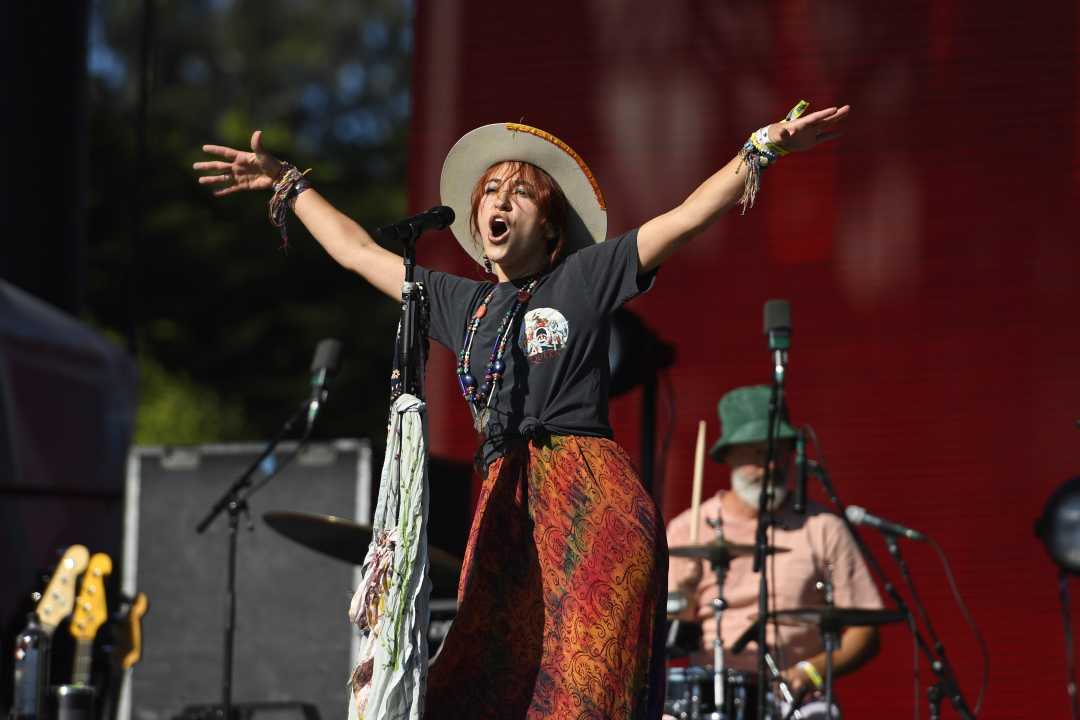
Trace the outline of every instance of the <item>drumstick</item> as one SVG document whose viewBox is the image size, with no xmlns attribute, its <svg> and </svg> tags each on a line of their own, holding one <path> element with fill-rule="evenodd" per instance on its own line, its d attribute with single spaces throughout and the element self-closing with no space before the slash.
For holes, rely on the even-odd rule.
<svg viewBox="0 0 1080 720">
<path fill-rule="evenodd" d="M 695 451 L 692 493 L 691 518 L 691 530 L 690 543 L 695 546 L 699 541 L 700 507 L 705 449 L 706 421 L 699 421 L 697 440 Z"/>
</svg>

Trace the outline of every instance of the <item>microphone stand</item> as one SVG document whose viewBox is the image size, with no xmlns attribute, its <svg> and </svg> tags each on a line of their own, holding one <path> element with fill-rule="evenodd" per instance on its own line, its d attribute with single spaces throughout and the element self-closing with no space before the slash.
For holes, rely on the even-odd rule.
<svg viewBox="0 0 1080 720">
<path fill-rule="evenodd" d="M 1080 716 L 1080 708 L 1077 697 L 1076 666 L 1074 647 L 1074 637 L 1070 610 L 1071 606 L 1067 572 L 1063 567 L 1059 573 L 1058 583 L 1059 597 L 1065 644 L 1065 654 L 1068 678 L 1066 686 L 1066 690 L 1070 700 L 1071 720 L 1077 720 Z"/>
<path fill-rule="evenodd" d="M 406 393 L 413 392 L 414 375 L 413 360 L 415 351 L 418 297 L 414 280 L 416 244 L 421 231 L 417 226 L 410 225 L 408 235 L 401 238 L 403 246 L 404 282 L 402 288 L 402 311 L 401 390 Z"/>
<path fill-rule="evenodd" d="M 908 574 L 906 565 L 900 555 L 895 537 L 888 533 L 884 534 L 891 554 L 896 558 L 906 582 L 935 643 L 933 651 L 922 635 L 915 618 L 906 602 L 884 571 L 877 559 L 869 550 L 857 527 L 848 519 L 845 505 L 838 497 L 826 468 L 819 463 L 807 460 L 808 470 L 818 477 L 829 499 L 854 541 L 865 562 L 899 610 L 904 614 L 911 632 L 919 649 L 928 660 L 938 680 L 928 691 L 930 698 L 932 719 L 939 717 L 939 708 L 942 695 L 949 697 L 950 701 L 961 717 L 971 720 L 975 717 L 968 707 L 959 688 L 953 669 L 944 654 L 944 648 L 934 633 Z"/>
<path fill-rule="evenodd" d="M 277 446 L 293 429 L 296 424 L 307 412 L 311 403 L 306 399 L 289 418 L 260 454 L 233 483 L 213 506 L 196 528 L 198 534 L 203 534 L 217 516 L 226 510 L 228 514 L 228 537 L 226 599 L 226 618 L 224 630 L 224 653 L 222 683 L 222 701 L 220 715 L 225 720 L 233 720 L 232 688 L 236 611 L 236 566 L 238 523 L 241 512 L 247 517 L 249 529 L 253 530 L 247 501 L 249 497 L 297 456 L 308 440 L 312 425 L 308 425 L 295 451 L 268 473 L 260 485 L 252 486 L 251 478 L 260 465 L 274 452 Z M 325 388 L 321 399 L 325 400 Z"/>
<path fill-rule="evenodd" d="M 941 700 L 947 696 L 960 716 L 969 720 L 973 720 L 974 716 L 967 705 L 961 691 L 953 668 L 946 655 L 944 647 L 931 622 L 915 586 L 905 561 L 900 551 L 900 545 L 893 534 L 885 532 L 885 540 L 890 553 L 896 561 L 907 586 L 933 643 L 934 654 L 929 654 L 929 647 L 925 651 L 937 680 L 927 689 L 931 720 L 939 720 Z"/>
<path fill-rule="evenodd" d="M 768 409 L 768 425 L 767 446 L 761 492 L 759 497 L 758 520 L 755 535 L 755 547 L 753 571 L 759 573 L 758 614 L 760 620 L 758 630 L 758 689 L 757 718 L 766 718 L 766 695 L 767 669 L 766 654 L 768 606 L 768 585 L 766 567 L 767 560 L 768 530 L 772 525 L 773 520 L 770 500 L 774 483 L 774 464 L 776 453 L 776 442 L 784 400 L 784 364 L 782 360 L 782 350 L 777 350 L 774 365 L 773 380 Z"/>
</svg>

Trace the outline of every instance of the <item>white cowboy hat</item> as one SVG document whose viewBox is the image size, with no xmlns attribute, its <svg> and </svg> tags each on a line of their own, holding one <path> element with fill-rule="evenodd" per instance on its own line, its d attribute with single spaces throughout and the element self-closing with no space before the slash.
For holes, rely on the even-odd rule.
<svg viewBox="0 0 1080 720">
<path fill-rule="evenodd" d="M 448 153 L 442 169 L 440 184 L 441 202 L 454 210 L 455 220 L 451 227 L 453 234 L 468 254 L 482 265 L 483 250 L 470 232 L 471 195 L 477 181 L 490 166 L 502 161 L 523 161 L 541 168 L 553 178 L 562 190 L 568 202 L 563 255 L 606 239 L 607 221 L 606 206 L 598 184 L 585 162 L 568 145 L 545 131 L 526 125 L 514 123 L 494 123 L 474 129 L 458 140 Z"/>
</svg>

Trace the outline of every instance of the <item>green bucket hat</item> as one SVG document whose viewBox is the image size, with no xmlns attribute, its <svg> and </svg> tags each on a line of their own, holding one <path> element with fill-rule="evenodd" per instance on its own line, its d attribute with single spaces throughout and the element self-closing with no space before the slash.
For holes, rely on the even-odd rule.
<svg viewBox="0 0 1080 720">
<path fill-rule="evenodd" d="M 736 388 L 725 394 L 718 403 L 718 412 L 723 434 L 710 450 L 710 454 L 715 461 L 722 462 L 727 449 L 731 445 L 744 444 L 767 441 L 768 431 L 768 411 L 771 388 L 763 385 Z M 781 417 L 778 435 L 780 439 L 794 439 L 797 433 L 786 417 Z"/>
</svg>

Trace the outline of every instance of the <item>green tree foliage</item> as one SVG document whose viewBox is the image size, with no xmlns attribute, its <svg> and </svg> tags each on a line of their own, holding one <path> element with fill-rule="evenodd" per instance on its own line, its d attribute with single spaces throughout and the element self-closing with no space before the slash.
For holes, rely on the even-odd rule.
<svg viewBox="0 0 1080 720">
<path fill-rule="evenodd" d="M 317 433 L 323 436 L 380 435 L 385 424 L 388 373 L 397 308 L 352 274 L 335 265 L 293 218 L 287 250 L 266 218 L 266 197 L 249 193 L 214 200 L 190 170 L 204 142 L 246 147 L 252 129 L 262 128 L 270 150 L 311 172 L 320 192 L 369 229 L 404 215 L 412 10 L 404 0 L 233 0 L 152 2 L 146 156 L 140 164 L 137 152 L 140 40 L 144 37 L 145 3 L 132 0 L 95 2 L 90 58 L 91 90 L 88 307 L 95 322 L 135 340 L 143 381 L 137 437 L 142 442 L 183 442 L 264 437 L 273 432 L 307 393 L 308 366 L 317 340 L 331 335 L 344 341 L 343 368 Z"/>
<path fill-rule="evenodd" d="M 249 431 L 248 421 L 242 405 L 223 401 L 219 394 L 205 385 L 195 383 L 185 376 L 168 372 L 153 358 L 145 354 L 139 360 L 140 391 L 141 399 L 138 410 L 134 443 L 140 445 L 177 444 L 192 444 L 214 440 L 223 442 L 243 439 Z"/>
</svg>

